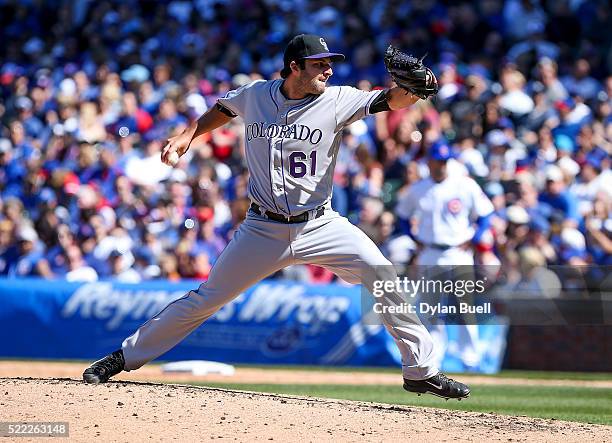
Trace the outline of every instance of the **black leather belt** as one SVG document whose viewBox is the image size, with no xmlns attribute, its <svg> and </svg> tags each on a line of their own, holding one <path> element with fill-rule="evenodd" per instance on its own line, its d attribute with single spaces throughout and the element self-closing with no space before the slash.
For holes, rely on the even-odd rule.
<svg viewBox="0 0 612 443">
<path fill-rule="evenodd" d="M 427 244 L 426 246 L 433 249 L 441 250 L 445 250 L 453 248 L 454 246 L 443 244 Z"/>
<path fill-rule="evenodd" d="M 470 243 L 468 242 L 465 243 L 457 245 L 437 244 L 424 244 L 426 247 L 438 250 L 446 250 L 454 248 L 462 248 L 468 245 Z"/>
<path fill-rule="evenodd" d="M 262 209 L 259 205 L 255 203 L 251 203 L 250 208 L 252 211 L 259 215 L 261 215 L 278 222 L 291 224 L 296 223 L 303 223 L 309 220 L 309 211 L 304 212 L 298 215 L 288 217 L 284 215 L 275 213 L 268 211 Z M 324 214 L 325 208 L 321 206 L 315 209 L 316 212 L 313 218 L 314 219 L 321 217 Z"/>
</svg>

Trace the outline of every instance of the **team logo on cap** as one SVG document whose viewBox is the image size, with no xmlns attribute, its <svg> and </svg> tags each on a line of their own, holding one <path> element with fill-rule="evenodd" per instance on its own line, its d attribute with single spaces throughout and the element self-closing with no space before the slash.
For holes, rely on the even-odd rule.
<svg viewBox="0 0 612 443">
<path fill-rule="evenodd" d="M 329 51 L 328 47 L 326 43 L 323 38 L 320 38 L 320 42 L 323 47 L 326 51 Z"/>
<path fill-rule="evenodd" d="M 451 199 L 447 204 L 447 209 L 448 207 L 449 212 L 456 215 L 457 214 L 461 211 L 462 207 L 462 203 L 460 199 L 456 198 L 455 199 Z"/>
</svg>

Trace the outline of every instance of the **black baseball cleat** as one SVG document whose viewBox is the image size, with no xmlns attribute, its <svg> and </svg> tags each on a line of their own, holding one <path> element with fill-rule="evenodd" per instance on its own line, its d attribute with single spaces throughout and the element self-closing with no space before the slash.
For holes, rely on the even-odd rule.
<svg viewBox="0 0 612 443">
<path fill-rule="evenodd" d="M 118 350 L 95 362 L 83 372 L 83 379 L 86 383 L 95 384 L 107 382 L 111 377 L 123 371 L 124 369 L 125 362 L 122 350 Z"/>
<path fill-rule="evenodd" d="M 405 390 L 419 394 L 429 393 L 446 399 L 456 399 L 460 400 L 469 397 L 470 389 L 467 385 L 449 378 L 441 372 L 425 380 L 412 380 L 404 379 L 404 384 L 403 386 Z"/>
</svg>

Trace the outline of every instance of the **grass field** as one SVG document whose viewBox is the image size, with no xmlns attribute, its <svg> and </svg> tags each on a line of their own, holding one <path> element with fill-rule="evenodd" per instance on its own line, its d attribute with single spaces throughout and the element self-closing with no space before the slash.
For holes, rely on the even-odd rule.
<svg viewBox="0 0 612 443">
<path fill-rule="evenodd" d="M 503 370 L 496 374 L 473 374 L 475 375 L 494 378 L 521 378 L 537 380 L 542 379 L 571 380 L 612 380 L 612 373 L 596 372 L 544 371 L 512 370 Z M 284 365 L 271 365 L 267 366 L 257 365 L 235 364 L 236 368 L 278 369 L 293 370 L 302 370 L 324 372 L 354 372 L 387 373 L 398 374 L 401 367 L 353 367 L 331 366 L 316 366 L 302 365 L 298 366 Z M 461 374 L 446 373 L 449 375 L 456 375 L 460 378 Z"/>
<path fill-rule="evenodd" d="M 352 385 L 307 385 L 261 384 L 205 383 L 202 385 L 233 389 L 305 396 L 309 396 L 406 405 L 435 407 L 449 409 L 480 412 L 489 412 L 508 415 L 519 415 L 599 424 L 612 425 L 612 389 L 564 386 L 528 386 L 502 385 L 505 378 L 591 380 L 610 380 L 610 374 L 532 372 L 528 371 L 505 371 L 493 377 L 500 379 L 500 385 L 473 385 L 471 397 L 460 402 L 451 400 L 447 401 L 428 395 L 419 396 L 403 391 L 400 386 Z"/>
</svg>

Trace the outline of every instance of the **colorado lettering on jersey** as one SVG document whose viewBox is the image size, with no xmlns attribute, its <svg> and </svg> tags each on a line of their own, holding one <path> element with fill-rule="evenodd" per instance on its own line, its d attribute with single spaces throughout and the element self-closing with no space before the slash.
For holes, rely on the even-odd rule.
<svg viewBox="0 0 612 443">
<path fill-rule="evenodd" d="M 312 129 L 305 125 L 296 125 L 298 124 L 284 125 L 270 124 L 263 122 L 256 122 L 246 126 L 246 136 L 248 141 L 258 138 L 262 138 L 271 139 L 275 138 L 290 139 L 305 141 L 309 141 L 311 144 L 316 145 L 321 141 L 323 134 L 321 130 L 316 128 Z"/>
</svg>

